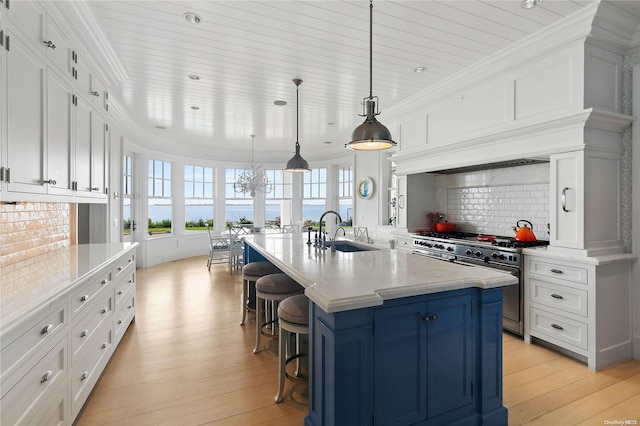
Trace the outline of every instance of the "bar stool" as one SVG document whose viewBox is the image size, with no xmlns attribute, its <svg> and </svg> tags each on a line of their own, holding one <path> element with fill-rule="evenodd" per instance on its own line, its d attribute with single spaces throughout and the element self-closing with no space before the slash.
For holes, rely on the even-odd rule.
<svg viewBox="0 0 640 426">
<path fill-rule="evenodd" d="M 246 318 L 246 314 L 247 310 L 252 310 L 251 304 L 255 304 L 255 292 L 251 292 L 251 283 L 254 283 L 254 288 L 257 280 L 263 276 L 280 272 L 279 269 L 269 262 L 265 261 L 258 261 L 254 262 L 250 262 L 243 266 L 242 271 L 243 286 L 242 293 L 242 318 L 241 325 L 244 325 Z"/>
<path fill-rule="evenodd" d="M 276 306 L 278 302 L 287 298 L 287 297 L 303 293 L 304 288 L 295 281 L 283 273 L 276 273 L 263 276 L 256 281 L 256 345 L 253 352 L 257 354 L 261 350 L 260 346 L 263 333 L 263 328 L 268 325 L 271 325 L 272 334 L 268 337 L 276 337 L 275 328 L 278 322 Z M 265 322 L 262 324 L 263 306 L 262 304 L 263 300 L 266 307 L 271 302 L 272 306 L 271 315 L 265 314 Z"/>
<path fill-rule="evenodd" d="M 279 385 L 278 392 L 274 399 L 277 404 L 283 400 L 284 385 L 285 377 L 296 382 L 307 382 L 309 377 L 301 375 L 300 358 L 306 356 L 301 349 L 301 335 L 309 335 L 309 299 L 303 294 L 288 297 L 279 304 L 278 311 L 280 336 L 279 347 Z M 289 375 L 286 370 L 286 366 L 295 359 L 297 363 L 295 375 Z M 290 335 L 295 333 L 296 341 L 296 351 L 287 350 L 287 344 L 290 344 Z"/>
</svg>

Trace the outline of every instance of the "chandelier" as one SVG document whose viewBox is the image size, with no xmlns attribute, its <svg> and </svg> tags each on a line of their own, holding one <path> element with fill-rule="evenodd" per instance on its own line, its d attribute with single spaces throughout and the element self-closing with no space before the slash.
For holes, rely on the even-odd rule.
<svg viewBox="0 0 640 426">
<path fill-rule="evenodd" d="M 244 171 L 238 175 L 236 180 L 233 185 L 234 191 L 240 193 L 249 193 L 251 197 L 255 197 L 257 190 L 266 193 L 270 193 L 273 187 L 262 169 L 262 167 L 254 162 L 254 148 L 253 150 L 255 135 L 249 135 L 252 139 L 251 148 L 251 163 L 245 167 Z"/>
</svg>

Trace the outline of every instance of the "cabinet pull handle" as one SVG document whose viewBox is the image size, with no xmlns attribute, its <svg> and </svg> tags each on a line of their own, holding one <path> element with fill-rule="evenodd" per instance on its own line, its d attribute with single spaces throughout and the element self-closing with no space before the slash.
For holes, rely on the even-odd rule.
<svg viewBox="0 0 640 426">
<path fill-rule="evenodd" d="M 551 297 L 557 299 L 563 299 L 563 296 L 562 296 L 558 294 L 551 294 Z"/>
<path fill-rule="evenodd" d="M 82 338 L 87 336 L 88 332 L 88 330 L 84 329 L 86 330 L 82 330 L 80 334 L 81 339 Z"/>
<path fill-rule="evenodd" d="M 569 189 L 570 188 L 566 187 L 562 189 L 561 198 L 562 210 L 565 212 L 569 212 L 569 211 L 566 206 L 566 194 Z"/>
<path fill-rule="evenodd" d="M 57 49 L 56 48 L 56 46 L 52 41 L 48 40 L 50 41 L 44 41 L 45 46 L 52 49 L 53 50 Z"/>
<path fill-rule="evenodd" d="M 562 274 L 563 272 L 564 271 L 554 268 L 549 271 L 556 274 Z"/>
<path fill-rule="evenodd" d="M 44 184 L 56 185 L 57 181 L 53 179 L 49 179 L 45 181 L 43 181 L 43 185 Z"/>
<path fill-rule="evenodd" d="M 5 178 L 7 183 L 11 183 L 11 177 L 10 173 L 11 169 L 9 168 L 6 169 Z"/>
<path fill-rule="evenodd" d="M 50 380 L 53 373 L 52 371 L 48 371 L 44 373 L 44 374 L 41 378 L 40 383 L 44 383 L 49 381 Z"/>
<path fill-rule="evenodd" d="M 438 316 L 435 314 L 427 314 L 424 318 L 426 322 L 434 321 L 438 319 Z"/>
<path fill-rule="evenodd" d="M 52 324 L 47 324 L 46 327 L 45 325 L 41 331 L 41 335 L 44 335 L 49 333 L 54 329 L 54 325 Z"/>
<path fill-rule="evenodd" d="M 99 97 L 100 96 L 99 92 L 95 91 L 91 91 L 91 94 L 96 97 Z"/>
<path fill-rule="evenodd" d="M 97 187 L 90 187 L 89 190 L 92 191 L 97 191 L 100 189 Z"/>
<path fill-rule="evenodd" d="M 398 198 L 398 205 L 399 209 L 404 209 L 404 195 L 400 195 Z"/>
<path fill-rule="evenodd" d="M 89 295 L 83 295 L 82 297 L 81 295 L 80 301 L 83 302 L 87 301 L 89 299 Z"/>
<path fill-rule="evenodd" d="M 563 327 L 559 325 L 555 324 L 551 324 L 551 328 L 552 327 L 555 329 L 559 330 L 563 330 Z"/>
<path fill-rule="evenodd" d="M 87 379 L 89 375 L 88 371 L 86 371 L 82 373 L 80 380 L 83 381 Z"/>
</svg>

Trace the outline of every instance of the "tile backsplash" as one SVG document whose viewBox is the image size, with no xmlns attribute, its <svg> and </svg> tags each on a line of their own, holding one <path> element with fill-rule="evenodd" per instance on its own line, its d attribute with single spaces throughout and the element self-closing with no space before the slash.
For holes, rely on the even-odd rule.
<svg viewBox="0 0 640 426">
<path fill-rule="evenodd" d="M 436 179 L 437 193 L 437 203 L 439 211 L 445 213 L 448 221 L 458 224 L 457 229 L 461 231 L 502 236 L 514 236 L 513 229 L 518 220 L 527 220 L 533 224 L 533 230 L 537 238 L 543 240 L 549 240 L 547 225 L 550 217 L 549 206 L 549 163 L 450 175 L 441 175 Z"/>
<path fill-rule="evenodd" d="M 70 245 L 70 205 L 66 203 L 52 203 L 22 202 L 15 204 L 0 204 L 0 265 L 5 272 L 25 260 Z"/>
</svg>

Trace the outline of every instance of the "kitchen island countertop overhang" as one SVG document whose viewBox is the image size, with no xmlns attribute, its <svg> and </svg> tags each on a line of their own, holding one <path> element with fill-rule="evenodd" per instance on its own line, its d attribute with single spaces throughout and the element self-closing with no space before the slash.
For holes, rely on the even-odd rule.
<svg viewBox="0 0 640 426">
<path fill-rule="evenodd" d="M 256 252 L 275 265 L 305 288 L 305 294 L 319 307 L 328 313 L 338 312 L 382 305 L 387 300 L 474 287 L 484 289 L 498 288 L 519 283 L 518 279 L 508 273 L 488 268 L 463 265 L 432 259 L 395 249 L 378 249 L 373 247 L 370 251 L 342 252 L 320 249 L 307 244 L 301 236 L 296 234 L 258 234 L 245 238 L 245 242 Z"/>
</svg>

